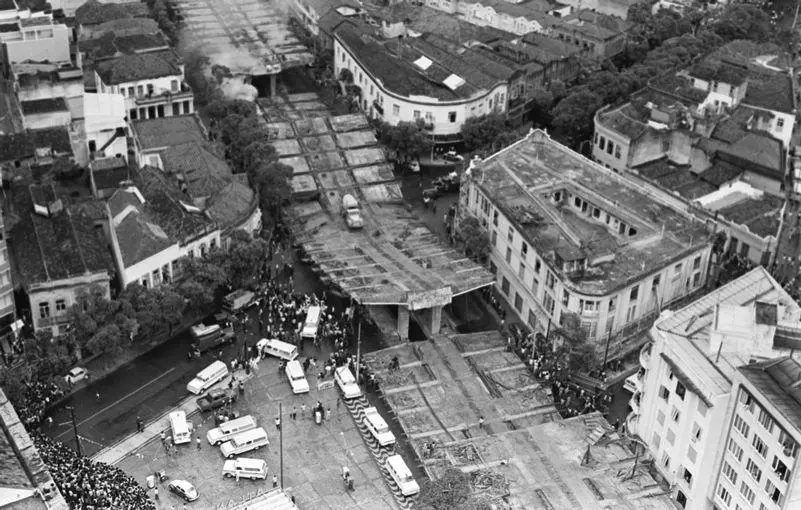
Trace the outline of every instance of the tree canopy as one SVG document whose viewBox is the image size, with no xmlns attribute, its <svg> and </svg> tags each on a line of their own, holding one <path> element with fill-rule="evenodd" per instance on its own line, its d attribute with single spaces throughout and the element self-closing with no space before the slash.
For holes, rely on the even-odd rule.
<svg viewBox="0 0 801 510">
<path fill-rule="evenodd" d="M 380 123 L 377 128 L 379 140 L 390 150 L 394 152 L 396 160 L 406 162 L 417 159 L 431 149 L 433 143 L 430 134 L 425 128 L 425 122 L 421 119 L 415 122 L 400 122 L 396 125 L 391 125 L 385 122 Z"/>
<path fill-rule="evenodd" d="M 476 217 L 472 216 L 467 216 L 458 222 L 458 232 L 459 238 L 467 256 L 479 262 L 483 262 L 489 254 L 490 250 L 490 240 L 488 230 L 484 228 Z"/>
</svg>

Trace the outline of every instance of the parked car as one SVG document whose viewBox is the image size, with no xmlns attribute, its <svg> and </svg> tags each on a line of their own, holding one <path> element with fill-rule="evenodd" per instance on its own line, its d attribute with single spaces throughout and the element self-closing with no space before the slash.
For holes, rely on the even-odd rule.
<svg viewBox="0 0 801 510">
<path fill-rule="evenodd" d="M 456 152 L 457 151 L 452 150 L 447 152 L 443 155 L 443 157 L 446 161 L 453 162 L 462 162 L 465 158 Z"/>
<path fill-rule="evenodd" d="M 75 384 L 80 381 L 88 379 L 89 373 L 87 369 L 82 367 L 75 367 L 69 371 L 69 373 L 65 376 L 65 380 L 67 384 Z"/>
<path fill-rule="evenodd" d="M 357 200 L 351 194 L 345 194 L 342 199 L 342 214 L 349 229 L 360 229 L 364 227 L 364 223 Z"/>
<path fill-rule="evenodd" d="M 237 396 L 235 392 L 224 389 L 213 389 L 203 396 L 197 399 L 196 402 L 202 412 L 213 410 L 236 401 Z"/>
<path fill-rule="evenodd" d="M 195 487 L 189 482 L 185 480 L 177 479 L 170 482 L 168 486 L 170 492 L 173 492 L 188 502 L 196 501 L 199 497 L 199 494 Z"/>
</svg>

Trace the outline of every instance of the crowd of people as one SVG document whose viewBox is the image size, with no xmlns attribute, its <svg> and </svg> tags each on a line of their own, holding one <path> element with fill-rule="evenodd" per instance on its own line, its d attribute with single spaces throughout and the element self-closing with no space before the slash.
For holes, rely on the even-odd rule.
<svg viewBox="0 0 801 510">
<path fill-rule="evenodd" d="M 64 395 L 64 390 L 52 380 L 48 382 L 25 382 L 25 391 L 24 404 L 15 407 L 20 418 L 28 427 L 38 426 L 45 417 L 47 408 L 51 403 Z"/>
<path fill-rule="evenodd" d="M 72 510 L 126 509 L 137 510 L 156 510 L 155 506 L 143 487 L 120 469 L 103 463 L 96 463 L 86 457 L 80 455 L 62 443 L 53 441 L 40 434 L 34 434 L 33 440 L 42 459 L 47 466 L 59 490 Z"/>
<path fill-rule="evenodd" d="M 534 334 L 521 324 L 508 328 L 507 336 L 507 349 L 516 353 L 538 380 L 550 385 L 554 402 L 558 410 L 563 417 L 570 417 L 595 411 L 601 411 L 605 415 L 611 402 L 611 397 L 607 392 L 597 391 L 591 392 L 572 381 L 569 369 L 565 360 L 554 351 L 553 343 L 540 333 Z"/>
</svg>

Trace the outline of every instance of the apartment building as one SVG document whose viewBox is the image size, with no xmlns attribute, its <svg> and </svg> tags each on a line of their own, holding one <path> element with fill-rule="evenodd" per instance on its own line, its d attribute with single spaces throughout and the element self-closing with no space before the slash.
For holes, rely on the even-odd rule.
<svg viewBox="0 0 801 510">
<path fill-rule="evenodd" d="M 475 25 L 486 26 L 518 35 L 522 35 L 533 32 L 543 33 L 547 32 L 549 23 L 555 16 L 567 16 L 571 11 L 571 7 L 559 2 L 544 0 L 538 0 L 526 2 L 513 2 L 502 0 L 473 1 L 469 0 L 426 0 L 425 5 L 431 8 L 457 15 Z"/>
<path fill-rule="evenodd" d="M 792 353 L 798 347 L 800 308 L 762 266 L 750 272 L 679 310 L 663 312 L 651 330 L 652 343 L 643 347 L 640 357 L 642 368 L 634 379 L 636 388 L 630 402 L 632 410 L 626 421 L 628 432 L 640 438 L 654 460 L 654 466 L 671 487 L 671 495 L 680 507 L 690 509 L 757 509 L 794 508 L 798 507 L 797 484 L 790 486 L 799 437 L 797 415 L 786 416 L 787 409 L 798 409 L 799 403 L 788 397 L 798 381 L 801 370 L 796 361 L 787 358 L 769 361 Z"/>
<path fill-rule="evenodd" d="M 13 292 L 14 287 L 11 275 L 10 259 L 7 244 L 7 236 L 4 217 L 2 211 L 0 211 L 0 351 L 9 354 L 12 352 L 10 348 L 16 327 L 15 328 L 16 316 L 16 309 Z"/>
<path fill-rule="evenodd" d="M 95 73 L 98 92 L 121 94 L 125 99 L 126 109 L 131 120 L 160 118 L 169 116 L 190 115 L 194 113 L 194 97 L 191 89 L 184 80 L 184 66 L 175 52 L 169 51 L 124 55 L 97 63 Z"/>
<path fill-rule="evenodd" d="M 459 204 L 459 213 L 475 216 L 487 229 L 491 240 L 490 269 L 496 276 L 496 286 L 508 300 L 520 318 L 534 329 L 545 333 L 575 320 L 588 339 L 612 358 L 636 348 L 643 340 L 640 334 L 649 327 L 663 308 L 702 289 L 705 284 L 710 254 L 709 231 L 706 225 L 662 197 L 589 160 L 554 141 L 544 132 L 537 130 L 522 140 L 482 161 L 474 161 L 463 179 Z"/>
<path fill-rule="evenodd" d="M 600 60 L 613 58 L 624 52 L 626 48 L 630 24 L 620 18 L 611 15 L 607 15 L 585 8 L 563 17 L 555 18 L 549 22 L 547 32 L 550 37 L 560 39 L 585 49 L 595 58 Z"/>
<path fill-rule="evenodd" d="M 33 12 L 27 8 L 19 9 L 15 1 L 4 2 L 5 6 L 0 6 L 0 54 L 0 62 L 3 66 L 2 71 L 5 75 L 9 75 L 13 64 L 27 62 L 40 62 L 57 63 L 69 66 L 71 62 L 69 30 L 66 25 L 54 21 L 51 13 Z"/>
<path fill-rule="evenodd" d="M 381 119 L 391 124 L 423 120 L 435 141 L 445 143 L 459 141 L 461 127 L 467 118 L 493 113 L 506 115 L 510 81 L 525 79 L 522 73 L 491 60 L 465 48 L 462 54 L 453 52 L 447 42 L 433 35 L 406 40 L 383 41 L 352 25 L 341 25 L 335 35 L 334 53 L 335 75 L 347 68 L 352 74 L 354 82 L 361 90 L 359 104 L 369 117 Z"/>
</svg>

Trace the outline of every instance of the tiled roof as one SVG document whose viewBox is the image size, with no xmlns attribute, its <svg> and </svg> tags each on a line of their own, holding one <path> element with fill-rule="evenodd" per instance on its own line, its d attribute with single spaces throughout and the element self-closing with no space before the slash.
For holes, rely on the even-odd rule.
<svg viewBox="0 0 801 510">
<path fill-rule="evenodd" d="M 76 9 L 75 16 L 75 20 L 78 25 L 93 25 L 105 22 L 110 20 L 139 17 L 149 17 L 149 11 L 146 4 L 137 2 L 121 3 L 103 3 L 96 0 L 90 0 Z"/>
<path fill-rule="evenodd" d="M 33 157 L 37 148 L 48 148 L 60 155 L 72 155 L 72 147 L 68 129 L 63 127 L 31 130 L 25 132 L 6 135 L 0 135 L 0 162 L 25 159 Z"/>
<path fill-rule="evenodd" d="M 206 198 L 218 192 L 230 182 L 233 174 L 225 160 L 215 154 L 204 144 L 196 142 L 191 142 L 173 146 L 163 150 L 160 154 L 165 173 L 176 176 L 180 183 L 184 183 L 190 196 L 194 199 Z"/>
<path fill-rule="evenodd" d="M 94 228 L 92 219 L 81 214 L 75 214 L 66 208 L 47 217 L 34 213 L 34 197 L 45 206 L 59 198 L 52 185 L 33 186 L 12 186 L 12 211 L 15 222 L 9 234 L 8 244 L 25 284 L 29 284 L 60 280 L 89 273 L 108 272 L 113 265 L 104 240 Z"/>
<path fill-rule="evenodd" d="M 731 164 L 724 161 L 714 161 L 710 167 L 699 174 L 699 177 L 706 182 L 718 187 L 738 177 L 744 173 L 743 168 Z"/>
<path fill-rule="evenodd" d="M 555 1 L 545 0 L 531 0 L 519 3 L 512 3 L 505 0 L 481 0 L 467 3 L 478 3 L 485 7 L 490 7 L 498 13 L 503 13 L 513 17 L 523 17 L 529 20 L 543 21 L 541 23 L 547 23 L 547 19 L 554 17 L 545 14 L 550 11 L 563 5 Z"/>
<path fill-rule="evenodd" d="M 640 120 L 633 109 L 628 105 L 610 110 L 598 113 L 598 121 L 606 128 L 621 134 L 632 140 L 636 140 L 649 129 L 648 125 Z"/>
<path fill-rule="evenodd" d="M 171 51 L 123 55 L 109 60 L 97 62 L 95 71 L 106 85 L 113 85 L 163 77 L 176 76 L 181 74 L 180 70 L 175 63 L 175 55 Z"/>
<path fill-rule="evenodd" d="M 130 267 L 157 254 L 175 244 L 159 226 L 149 221 L 149 218 L 139 209 L 131 211 L 114 227 L 124 267 Z M 133 196 L 129 191 L 118 190 L 114 196 L 122 194 Z"/>
<path fill-rule="evenodd" d="M 65 98 L 61 97 L 54 98 L 48 98 L 25 101 L 21 101 L 21 107 L 24 115 L 30 115 L 55 112 L 68 112 L 69 110 Z"/>
<path fill-rule="evenodd" d="M 747 226 L 751 232 L 762 237 L 771 236 L 776 236 L 779 228 L 781 212 L 784 203 L 782 199 L 765 194 L 761 197 L 743 200 L 717 211 L 726 219 L 734 223 Z"/>
<path fill-rule="evenodd" d="M 685 165 L 677 165 L 664 158 L 663 158 L 635 167 L 638 174 L 668 190 L 677 192 L 681 196 L 689 200 L 694 200 L 715 191 L 718 188 L 701 180 Z"/>
<path fill-rule="evenodd" d="M 781 141 L 764 132 L 756 130 L 750 130 L 738 120 L 732 118 L 728 118 L 718 123 L 712 133 L 711 138 L 699 140 L 699 147 L 711 153 L 716 152 L 724 160 L 735 165 L 747 164 L 747 168 L 760 172 L 773 179 L 783 179 L 784 173 L 784 151 Z"/>
<path fill-rule="evenodd" d="M 768 71 L 759 73 L 752 73 L 748 85 L 744 99 L 742 101 L 743 104 L 775 111 L 792 114 L 794 113 L 795 107 L 793 97 L 793 90 L 792 77 L 789 73 L 781 72 L 773 72 Z"/>
<path fill-rule="evenodd" d="M 81 40 L 89 39 L 111 32 L 118 37 L 140 34 L 157 34 L 161 32 L 156 21 L 150 18 L 124 18 L 104 22 L 93 26 L 91 32 L 81 34 Z"/>
<path fill-rule="evenodd" d="M 739 367 L 739 372 L 782 414 L 786 421 L 795 426 L 797 432 L 801 427 L 801 384 L 801 364 L 790 357 L 780 359 L 763 361 Z"/>
<path fill-rule="evenodd" d="M 221 229 L 236 227 L 246 220 L 258 206 L 258 202 L 256 194 L 246 182 L 241 182 L 245 179 L 235 179 L 213 197 L 207 205 L 206 211 L 213 220 L 219 225 Z"/>
<path fill-rule="evenodd" d="M 406 22 L 406 26 L 418 33 L 433 33 L 456 42 L 463 43 L 474 41 L 485 43 L 497 40 L 511 40 L 515 35 L 487 26 L 480 26 L 470 23 L 450 14 L 446 13 L 424 6 L 414 6 L 405 13 L 403 18 Z M 394 5 L 412 5 L 404 2 L 400 2 Z"/>
<path fill-rule="evenodd" d="M 614 16 L 607 15 L 587 9 L 584 9 L 561 18 L 552 17 L 549 24 L 550 26 L 559 30 L 582 34 L 583 36 L 592 38 L 597 40 L 604 41 L 614 38 L 627 31 L 630 24 L 623 20 Z"/>
<path fill-rule="evenodd" d="M 80 51 L 86 54 L 87 58 L 98 60 L 104 59 L 119 55 L 150 51 L 161 49 L 165 50 L 169 49 L 169 45 L 164 36 L 160 33 L 148 34 L 134 34 L 121 36 L 117 35 L 113 32 L 106 32 L 99 37 L 92 39 L 86 39 L 79 42 Z"/>
<path fill-rule="evenodd" d="M 160 150 L 164 148 L 192 142 L 205 143 L 207 136 L 198 118 L 193 115 L 177 116 L 165 117 L 157 119 L 139 120 L 132 123 L 140 144 L 144 151 Z"/>
<path fill-rule="evenodd" d="M 95 164 L 98 160 L 91 162 L 90 169 L 95 185 L 98 190 L 112 189 L 120 187 L 121 183 L 130 180 L 131 176 L 131 170 L 121 157 L 119 162 L 116 158 L 109 158 L 98 161 L 105 162 L 109 164 Z"/>
<path fill-rule="evenodd" d="M 721 61 L 716 61 L 712 59 L 704 59 L 691 67 L 688 71 L 691 76 L 710 82 L 715 81 L 735 86 L 740 86 L 747 80 L 749 72 L 747 66 L 733 64 Z"/>
</svg>

